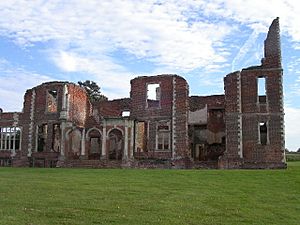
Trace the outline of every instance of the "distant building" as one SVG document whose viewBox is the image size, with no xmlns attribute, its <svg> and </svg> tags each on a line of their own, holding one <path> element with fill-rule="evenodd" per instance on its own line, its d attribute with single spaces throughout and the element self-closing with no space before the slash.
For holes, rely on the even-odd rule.
<svg viewBox="0 0 300 225">
<path fill-rule="evenodd" d="M 0 111 L 0 166 L 64 167 L 88 167 L 103 168 L 107 167 L 168 168 L 285 168 L 284 121 L 281 55 L 279 25 L 278 17 L 270 27 L 264 46 L 264 57 L 261 65 L 247 68 L 227 75 L 224 79 L 225 95 L 203 96 L 189 96 L 189 87 L 185 79 L 177 75 L 165 75 L 137 77 L 131 81 L 130 98 L 118 99 L 110 101 L 90 102 L 84 89 L 75 84 L 67 82 L 48 82 L 27 90 L 24 97 L 23 112 L 9 113 Z"/>
</svg>

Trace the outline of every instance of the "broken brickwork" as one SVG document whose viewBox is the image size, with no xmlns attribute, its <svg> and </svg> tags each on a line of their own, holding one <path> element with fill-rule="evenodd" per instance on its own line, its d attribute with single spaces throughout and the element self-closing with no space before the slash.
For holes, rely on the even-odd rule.
<svg viewBox="0 0 300 225">
<path fill-rule="evenodd" d="M 226 150 L 225 154 L 220 160 L 220 167 L 229 168 L 241 167 L 260 168 L 272 168 L 285 167 L 284 148 L 284 123 L 283 100 L 282 73 L 279 27 L 279 18 L 275 19 L 270 27 L 265 44 L 265 51 L 261 66 L 250 67 L 234 73 L 227 75 L 224 80 L 225 96 L 225 106 L 226 144 Z M 258 83 L 261 78 L 264 82 L 264 93 L 260 96 Z"/>
<path fill-rule="evenodd" d="M 160 76 L 146 77 L 137 77 L 131 81 L 131 118 L 134 118 L 142 127 L 143 133 L 139 132 L 136 134 L 144 137 L 140 138 L 145 142 L 141 144 L 144 148 L 137 146 L 137 157 L 142 158 L 160 158 L 176 160 L 183 160 L 189 158 L 190 154 L 188 150 L 188 85 L 184 78 L 174 75 L 158 75 Z M 156 85 L 155 95 L 155 99 L 149 99 L 150 92 L 148 94 L 151 85 Z"/>
<path fill-rule="evenodd" d="M 282 76 L 279 22 L 278 18 L 273 21 L 265 41 L 264 56 L 261 65 L 247 68 L 228 74 L 224 79 L 224 95 L 202 96 L 189 96 L 189 87 L 185 79 L 177 75 L 140 76 L 131 80 L 130 98 L 117 99 L 109 101 L 90 102 L 85 90 L 76 84 L 65 82 L 47 82 L 26 91 L 22 112 L 8 113 L 0 110 L 0 166 L 64 167 L 115 168 L 127 167 L 134 168 L 285 168 L 284 145 L 284 124 Z M 262 89 L 259 83 L 263 83 Z"/>
<path fill-rule="evenodd" d="M 189 117 L 189 138 L 190 146 L 192 157 L 195 162 L 212 161 L 216 162 L 220 156 L 224 153 L 225 149 L 225 125 L 224 121 L 225 117 L 224 111 L 225 97 L 224 95 L 216 95 L 212 96 L 191 96 L 189 99 L 190 108 Z"/>
</svg>

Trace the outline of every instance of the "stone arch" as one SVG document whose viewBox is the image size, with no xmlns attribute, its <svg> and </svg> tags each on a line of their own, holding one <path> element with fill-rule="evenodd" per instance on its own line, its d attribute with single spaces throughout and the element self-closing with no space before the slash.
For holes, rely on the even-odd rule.
<svg viewBox="0 0 300 225">
<path fill-rule="evenodd" d="M 107 132 L 107 136 L 109 136 L 109 133 L 114 130 L 118 130 L 122 135 L 123 137 L 124 135 L 124 131 L 121 129 L 117 127 L 114 127 L 110 128 Z"/>
<path fill-rule="evenodd" d="M 102 131 L 99 129 L 95 127 L 93 127 L 89 129 L 86 133 L 86 139 L 88 139 L 89 135 L 89 133 L 95 130 L 99 132 L 102 137 Z"/>
<path fill-rule="evenodd" d="M 124 138 L 122 130 L 121 130 L 117 128 L 113 128 L 109 130 L 108 135 L 108 158 L 112 160 L 121 160 L 123 156 L 124 148 Z"/>
<path fill-rule="evenodd" d="M 86 141 L 87 147 L 88 159 L 100 159 L 102 148 L 102 134 L 101 130 L 95 127 L 94 127 L 90 129 L 89 129 L 86 134 Z"/>
</svg>

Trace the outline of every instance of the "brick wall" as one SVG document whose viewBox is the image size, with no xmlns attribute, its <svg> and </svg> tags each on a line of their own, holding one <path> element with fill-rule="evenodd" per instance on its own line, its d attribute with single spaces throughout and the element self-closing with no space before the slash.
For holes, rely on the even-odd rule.
<svg viewBox="0 0 300 225">
<path fill-rule="evenodd" d="M 148 122 L 148 126 L 149 132 L 147 144 L 148 149 L 155 157 L 156 127 L 156 123 L 159 121 L 168 121 L 171 125 L 171 135 L 172 157 L 175 158 L 183 158 L 188 156 L 188 143 L 187 130 L 188 108 L 188 87 L 187 83 L 183 78 L 176 75 L 157 75 L 159 76 L 143 77 L 138 77 L 132 80 L 131 81 L 131 117 L 139 121 L 144 121 Z M 147 107 L 147 84 L 159 84 L 160 88 L 160 103 L 158 107 Z M 170 152 L 158 153 L 161 158 L 163 153 L 166 157 L 170 157 Z"/>
<path fill-rule="evenodd" d="M 78 126 L 84 126 L 85 124 L 86 119 L 91 115 L 92 111 L 91 104 L 88 99 L 88 97 L 85 90 L 77 85 L 73 84 L 69 84 L 68 86 L 69 100 L 69 121 L 71 121 Z"/>
<path fill-rule="evenodd" d="M 241 90 L 240 83 L 240 72 L 234 72 L 229 74 L 224 78 L 225 100 L 225 116 L 226 138 L 226 150 L 224 154 L 219 161 L 219 167 L 224 168 L 233 168 L 240 167 L 241 163 L 241 128 L 240 130 L 241 125 L 240 114 L 241 110 L 240 103 L 241 93 L 240 95 Z"/>
<path fill-rule="evenodd" d="M 190 96 L 189 99 L 189 110 L 193 112 L 194 111 L 201 109 L 202 109 L 207 105 L 208 108 L 224 108 L 225 106 L 225 95 L 212 95 L 210 96 Z"/>
<path fill-rule="evenodd" d="M 225 98 L 226 128 L 226 151 L 224 156 L 220 161 L 220 166 L 227 168 L 243 167 L 250 168 L 284 168 L 286 165 L 284 161 L 284 129 L 282 83 L 281 52 L 280 47 L 279 22 L 278 18 L 275 19 L 270 27 L 267 37 L 265 41 L 264 58 L 261 66 L 255 66 L 244 69 L 240 72 L 236 72 L 228 75 L 224 78 Z M 261 96 L 265 101 L 260 101 L 258 89 L 258 78 L 265 78 L 266 96 Z M 261 142 L 261 132 L 260 125 L 266 123 L 266 129 L 267 139 L 266 143 Z"/>
<path fill-rule="evenodd" d="M 186 159 L 190 158 L 190 152 L 188 146 L 188 122 L 189 92 L 189 88 L 187 82 L 182 78 L 178 76 L 174 76 L 173 81 L 174 88 L 173 95 L 173 129 L 174 127 L 173 135 L 173 139 L 175 150 L 175 155 L 172 157 L 178 158 L 182 158 Z"/>
<path fill-rule="evenodd" d="M 169 118 L 172 116 L 173 86 L 173 75 L 161 75 L 157 76 L 141 77 L 134 78 L 136 79 L 131 80 L 131 93 L 130 91 L 132 101 L 131 106 L 132 110 L 130 116 L 138 118 L 142 120 L 147 118 L 154 117 L 158 118 L 162 117 Z M 147 84 L 160 84 L 161 93 L 160 100 L 160 107 L 156 107 L 148 108 L 147 105 Z"/>
<path fill-rule="evenodd" d="M 97 109 L 100 116 L 107 117 L 118 117 L 122 116 L 122 112 L 125 111 L 130 111 L 131 109 L 131 99 L 129 98 L 124 98 L 122 99 L 116 99 L 114 100 L 97 102 L 93 103 L 93 110 Z"/>
<path fill-rule="evenodd" d="M 277 17 L 272 23 L 269 29 L 267 37 L 264 43 L 264 59 L 262 60 L 262 64 L 264 68 L 281 68 L 281 52 L 280 39 L 280 35 L 279 18 Z"/>
</svg>

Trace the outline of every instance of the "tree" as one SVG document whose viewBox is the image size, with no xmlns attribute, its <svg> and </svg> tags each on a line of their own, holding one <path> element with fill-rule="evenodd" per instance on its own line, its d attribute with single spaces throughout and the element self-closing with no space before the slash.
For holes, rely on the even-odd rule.
<svg viewBox="0 0 300 225">
<path fill-rule="evenodd" d="M 82 87 L 84 87 L 88 95 L 90 101 L 92 102 L 107 101 L 108 99 L 105 95 L 101 94 L 100 89 L 100 87 L 93 81 L 87 80 L 83 82 L 79 81 L 78 80 L 78 84 Z"/>
</svg>

